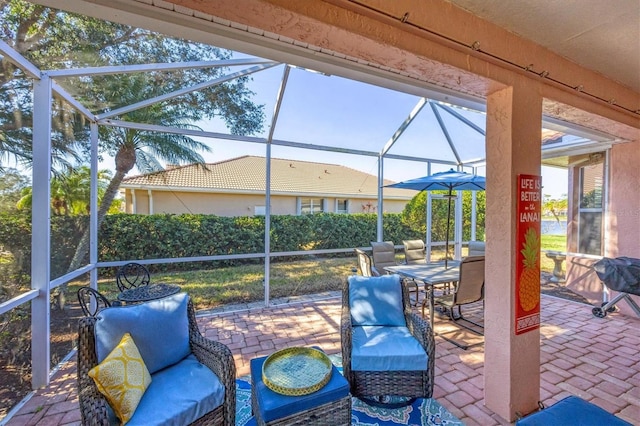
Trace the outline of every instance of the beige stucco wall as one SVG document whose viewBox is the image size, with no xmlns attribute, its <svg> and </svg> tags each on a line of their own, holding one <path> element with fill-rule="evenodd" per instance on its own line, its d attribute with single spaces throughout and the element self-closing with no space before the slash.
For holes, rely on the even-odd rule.
<svg viewBox="0 0 640 426">
<path fill-rule="evenodd" d="M 636 170 L 640 161 L 640 141 L 627 143 L 614 145 L 610 150 L 609 183 L 608 189 L 609 193 L 607 217 L 605 225 L 605 251 L 604 256 L 609 257 L 623 256 L 640 258 L 640 190 L 640 173 Z M 567 286 L 574 291 L 582 295 L 594 304 L 601 304 L 604 286 L 590 268 L 596 260 L 567 256 Z M 569 252 L 577 252 L 577 191 L 572 191 L 579 186 L 577 169 L 573 168 L 570 174 L 570 186 L 569 193 L 575 195 L 570 199 L 568 229 L 568 245 Z M 635 315 L 625 302 L 618 304 L 620 311 L 631 315 Z M 640 297 L 633 296 L 635 300 L 640 304 Z M 611 298 L 617 293 L 611 292 Z"/>
<path fill-rule="evenodd" d="M 215 214 L 221 216 L 254 216 L 256 207 L 265 207 L 265 197 L 261 195 L 227 194 L 220 194 L 185 192 L 181 193 L 154 191 L 154 212 Z M 295 200 L 288 197 L 272 196 L 271 201 L 272 214 L 292 214 L 296 207 Z"/>
<path fill-rule="evenodd" d="M 614 145 L 611 151 L 610 192 L 609 222 L 610 242 L 607 248 L 608 254 L 612 256 L 621 256 L 640 257 L 640 175 L 638 168 L 640 161 L 640 140 L 633 143 Z"/>
<path fill-rule="evenodd" d="M 376 213 L 378 208 L 378 203 L 377 199 L 350 199 L 349 208 L 349 213 Z M 383 213 L 401 213 L 406 205 L 411 200 L 383 200 Z"/>
<path fill-rule="evenodd" d="M 213 214 L 221 216 L 254 216 L 257 207 L 265 207 L 265 196 L 260 194 L 238 194 L 166 191 L 153 191 L 151 204 L 147 190 L 135 190 L 135 211 L 133 203 L 132 190 L 128 189 L 126 193 L 126 213 L 150 214 L 151 210 L 155 214 L 183 214 L 187 213 L 200 214 Z M 271 195 L 271 215 L 297 215 L 298 196 Z M 377 199 L 349 199 L 349 213 L 377 212 Z M 384 200 L 384 211 L 390 213 L 401 213 L 409 200 Z M 335 212 L 336 198 L 332 197 L 325 197 L 325 212 Z M 305 198 L 321 198 L 319 197 L 301 197 Z"/>
<path fill-rule="evenodd" d="M 225 194 L 194 192 L 153 191 L 153 213 L 158 214 L 162 213 L 177 214 L 191 213 L 196 214 L 213 214 L 221 216 L 254 216 L 256 206 L 265 207 L 265 195 L 237 194 Z M 271 196 L 271 203 L 272 214 L 296 214 L 296 197 Z M 136 210 L 135 213 L 128 202 L 127 204 L 127 213 L 149 214 L 149 198 L 146 190 L 136 190 Z"/>
<path fill-rule="evenodd" d="M 135 212 L 139 214 L 149 214 L 149 200 L 148 191 L 144 190 L 127 190 L 125 197 L 125 210 L 127 213 L 131 213 Z"/>
<path fill-rule="evenodd" d="M 408 202 L 409 201 L 395 200 L 384 200 L 383 209 L 385 213 L 401 213 Z"/>
</svg>

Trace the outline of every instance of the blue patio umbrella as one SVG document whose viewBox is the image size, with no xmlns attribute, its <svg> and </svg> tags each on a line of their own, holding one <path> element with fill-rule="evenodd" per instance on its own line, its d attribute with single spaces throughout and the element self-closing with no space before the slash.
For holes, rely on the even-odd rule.
<svg viewBox="0 0 640 426">
<path fill-rule="evenodd" d="M 420 191 L 443 190 L 449 190 L 447 195 L 448 201 L 445 253 L 445 269 L 447 266 L 447 260 L 449 241 L 450 216 L 452 193 L 455 190 L 485 190 L 486 182 L 485 177 L 457 171 L 450 169 L 449 171 L 441 172 L 430 175 L 388 185 L 385 187 L 395 188 L 410 189 Z"/>
</svg>

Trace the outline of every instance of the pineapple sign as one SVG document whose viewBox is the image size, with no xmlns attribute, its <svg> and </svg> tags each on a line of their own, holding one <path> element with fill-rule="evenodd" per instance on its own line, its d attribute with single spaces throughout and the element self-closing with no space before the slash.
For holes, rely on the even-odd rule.
<svg viewBox="0 0 640 426">
<path fill-rule="evenodd" d="M 518 252 L 516 258 L 516 284 L 515 288 L 516 308 L 516 335 L 521 334 L 539 328 L 540 322 L 540 230 L 541 208 L 541 177 L 534 175 L 521 175 L 518 178 L 517 229 L 516 235 Z"/>
</svg>

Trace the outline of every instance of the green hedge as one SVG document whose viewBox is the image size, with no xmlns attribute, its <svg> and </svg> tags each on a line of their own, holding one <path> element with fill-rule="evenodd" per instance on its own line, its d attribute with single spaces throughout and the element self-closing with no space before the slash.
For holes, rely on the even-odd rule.
<svg viewBox="0 0 640 426">
<path fill-rule="evenodd" d="M 74 254 L 78 242 L 88 223 L 88 216 L 52 216 L 50 229 L 51 257 L 51 277 L 55 278 L 64 274 Z M 11 253 L 16 264 L 16 270 L 22 273 L 30 275 L 31 269 L 31 241 L 32 237 L 31 226 L 31 213 L 22 213 L 10 214 L 2 213 L 0 217 L 0 251 L 6 251 Z"/>
<path fill-rule="evenodd" d="M 234 254 L 260 253 L 264 251 L 265 217 L 226 217 L 190 214 L 180 215 L 140 215 L 118 214 L 106 216 L 99 232 L 99 260 L 103 262 L 130 259 L 149 259 Z M 272 252 L 346 248 L 366 246 L 376 239 L 377 218 L 375 214 L 327 214 L 296 216 L 272 216 L 270 238 Z M 65 273 L 77 244 L 88 222 L 88 216 L 52 216 L 51 221 L 52 259 L 51 270 L 52 278 Z M 22 259 L 21 269 L 26 273 L 30 273 L 31 239 L 31 219 L 29 215 L 0 216 L 0 246 L 13 254 L 15 259 Z M 401 244 L 401 240 L 423 238 L 420 233 L 412 230 L 402 222 L 401 214 L 384 214 L 383 219 L 384 238 Z M 153 265 L 152 270 L 199 269 L 201 264 L 176 263 L 163 265 Z M 251 260 L 236 260 L 213 263 L 205 262 L 209 266 L 222 263 L 226 265 L 251 262 Z"/>
</svg>

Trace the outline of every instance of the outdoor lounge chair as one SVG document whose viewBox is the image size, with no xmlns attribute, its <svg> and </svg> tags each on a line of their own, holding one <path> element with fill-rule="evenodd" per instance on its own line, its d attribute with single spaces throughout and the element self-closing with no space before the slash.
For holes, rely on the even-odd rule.
<svg viewBox="0 0 640 426">
<path fill-rule="evenodd" d="M 459 279 L 453 292 L 435 297 L 434 304 L 442 306 L 446 308 L 452 321 L 457 321 L 463 319 L 479 327 L 483 327 L 482 325 L 465 319 L 462 314 L 462 305 L 468 304 L 480 301 L 484 299 L 484 278 L 485 256 L 470 256 L 463 259 L 460 264 Z M 455 310 L 456 306 L 458 310 L 458 314 L 456 317 Z"/>
<path fill-rule="evenodd" d="M 343 373 L 350 385 L 352 395 L 374 404 L 384 401 L 389 397 L 409 398 L 400 404 L 404 405 L 416 398 L 430 398 L 433 392 L 435 357 L 435 343 L 432 329 L 426 321 L 411 311 L 407 288 L 401 284 L 399 275 L 388 275 L 377 277 L 363 277 L 354 275 L 349 277 L 343 286 L 342 301 L 341 334 Z"/>
<path fill-rule="evenodd" d="M 79 334 L 77 360 L 78 390 L 82 424 L 105 425 L 118 423 L 123 411 L 128 410 L 131 416 L 127 425 L 191 424 L 234 425 L 236 400 L 235 381 L 235 365 L 231 351 L 224 344 L 204 338 L 198 330 L 193 305 L 186 292 L 164 298 L 131 306 L 105 308 L 94 317 L 84 317 L 79 322 Z M 130 379 L 146 375 L 141 371 L 147 371 L 151 378 L 137 405 L 122 407 L 121 401 L 116 399 L 115 406 L 111 405 L 96 383 L 100 383 L 102 390 L 126 388 L 137 383 L 130 383 Z M 119 354 L 114 359 L 123 366 L 100 378 L 102 368 L 108 368 L 108 360 L 114 353 Z M 135 343 L 136 352 L 131 352 L 131 347 L 123 347 L 126 338 Z M 129 369 L 130 362 L 139 364 Z M 124 381 L 125 371 L 129 374 Z"/>
<path fill-rule="evenodd" d="M 631 423 L 619 418 L 593 403 L 585 400 L 578 396 L 573 395 L 569 395 L 547 408 L 544 408 L 540 402 L 542 409 L 516 421 L 516 426 L 542 426 L 565 425 L 599 426 L 603 425 L 610 426 L 631 426 Z"/>
</svg>

